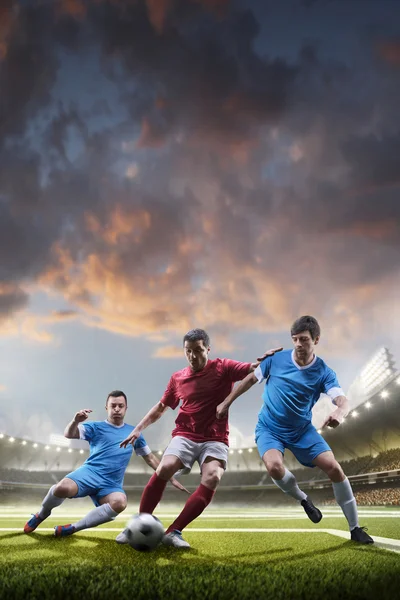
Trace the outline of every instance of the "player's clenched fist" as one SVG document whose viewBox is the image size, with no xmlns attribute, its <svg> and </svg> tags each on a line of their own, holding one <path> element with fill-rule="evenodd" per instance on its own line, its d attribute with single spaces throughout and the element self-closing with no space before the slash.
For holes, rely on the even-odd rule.
<svg viewBox="0 0 400 600">
<path fill-rule="evenodd" d="M 217 406 L 216 413 L 216 417 L 217 419 L 221 419 L 228 415 L 229 405 L 224 402 L 223 402 Z"/>
<path fill-rule="evenodd" d="M 126 448 L 128 444 L 132 444 L 133 445 L 140 435 L 140 431 L 138 431 L 135 429 L 120 443 L 120 447 Z"/>
<path fill-rule="evenodd" d="M 92 409 L 82 409 L 75 414 L 74 419 L 75 423 L 80 423 L 86 420 L 91 412 L 92 412 Z"/>
</svg>

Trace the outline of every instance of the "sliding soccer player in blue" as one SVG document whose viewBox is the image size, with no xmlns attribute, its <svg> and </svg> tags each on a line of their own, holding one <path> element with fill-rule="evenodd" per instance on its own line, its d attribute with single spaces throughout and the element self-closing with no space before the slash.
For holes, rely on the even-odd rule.
<svg viewBox="0 0 400 600">
<path fill-rule="evenodd" d="M 258 382 L 266 381 L 263 396 L 263 405 L 259 415 L 255 433 L 259 454 L 275 484 L 284 492 L 300 502 L 311 521 L 318 523 L 322 518 L 321 512 L 313 504 L 306 494 L 298 487 L 295 477 L 283 464 L 284 449 L 289 449 L 301 464 L 308 467 L 319 467 L 331 480 L 335 498 L 342 510 L 348 522 L 352 540 L 364 544 L 370 544 L 374 541 L 366 532 L 366 528 L 359 526 L 356 501 L 349 481 L 334 456 L 328 444 L 311 423 L 312 409 L 322 393 L 328 394 L 337 409 L 327 417 L 323 425 L 335 428 L 341 423 L 348 412 L 348 401 L 339 385 L 335 372 L 326 365 L 324 361 L 315 355 L 315 348 L 320 338 L 320 328 L 316 318 L 309 316 L 303 316 L 296 320 L 291 329 L 291 335 L 295 350 L 288 350 L 266 357 L 252 374 L 248 375 L 217 408 L 217 418 L 225 417 L 232 402 Z"/>
<path fill-rule="evenodd" d="M 90 455 L 83 465 L 69 474 L 58 483 L 50 488 L 42 503 L 41 509 L 25 524 L 24 533 L 32 533 L 51 513 L 52 509 L 62 504 L 66 498 L 90 497 L 95 506 L 84 518 L 73 524 L 55 526 L 55 537 L 65 537 L 79 531 L 112 521 L 127 507 L 127 499 L 123 487 L 123 478 L 133 451 L 155 470 L 160 462 L 151 451 L 142 435 L 133 444 L 121 451 L 120 442 L 133 431 L 134 427 L 123 422 L 127 408 L 127 398 L 123 391 L 116 390 L 109 394 L 106 401 L 107 419 L 103 421 L 87 421 L 92 409 L 83 409 L 77 412 L 71 422 L 66 427 L 64 433 L 65 438 L 86 440 L 90 446 Z M 177 480 L 171 478 L 171 483 L 180 490 L 188 492 Z"/>
</svg>

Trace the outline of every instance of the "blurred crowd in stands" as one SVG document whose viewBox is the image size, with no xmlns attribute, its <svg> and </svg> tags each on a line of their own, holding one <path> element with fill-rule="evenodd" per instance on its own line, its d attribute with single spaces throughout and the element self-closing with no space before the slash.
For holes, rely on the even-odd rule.
<svg viewBox="0 0 400 600">
<path fill-rule="evenodd" d="M 391 505 L 400 506 L 400 488 L 384 488 L 382 489 L 376 489 L 360 491 L 354 493 L 358 506 L 366 506 Z M 336 506 L 337 502 L 333 499 L 323 501 L 323 505 L 332 505 Z"/>
</svg>

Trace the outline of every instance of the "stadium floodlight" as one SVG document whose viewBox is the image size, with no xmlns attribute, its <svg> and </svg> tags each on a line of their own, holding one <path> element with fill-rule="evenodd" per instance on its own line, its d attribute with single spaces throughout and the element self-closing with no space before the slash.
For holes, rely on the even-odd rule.
<svg viewBox="0 0 400 600">
<path fill-rule="evenodd" d="M 252 453 L 253 451 L 252 447 L 251 449 L 250 447 L 248 450 L 249 453 Z"/>
<path fill-rule="evenodd" d="M 240 448 L 238 451 L 239 454 L 242 454 L 243 452 L 242 448 L 241 450 Z"/>
<path fill-rule="evenodd" d="M 60 452 L 61 450 L 60 446 L 59 448 L 58 446 L 56 449 L 57 452 Z"/>
<path fill-rule="evenodd" d="M 231 449 L 229 452 L 229 454 L 233 455 L 234 454 L 234 450 Z"/>
<path fill-rule="evenodd" d="M 358 412 L 357 411 L 353 411 L 351 416 L 353 417 L 357 417 L 358 416 Z"/>
<path fill-rule="evenodd" d="M 366 402 L 365 406 L 368 410 L 370 407 L 371 409 L 372 403 L 368 401 L 369 402 Z"/>
<path fill-rule="evenodd" d="M 49 450 L 50 448 L 49 444 L 48 446 L 47 444 L 45 447 L 45 450 Z"/>
<path fill-rule="evenodd" d="M 14 437 L 10 437 L 9 440 L 9 442 L 13 443 L 15 440 L 15 438 Z"/>
<path fill-rule="evenodd" d="M 36 449 L 38 446 L 37 442 L 36 444 L 35 442 L 32 447 Z"/>
<path fill-rule="evenodd" d="M 52 445 L 62 447 L 69 447 L 71 443 L 70 439 L 66 438 L 62 435 L 52 433 L 49 437 L 49 444 Z"/>
<path fill-rule="evenodd" d="M 384 386 L 390 379 L 395 371 L 393 357 L 387 348 L 381 348 L 367 364 L 363 370 L 362 370 L 359 378 L 367 396 L 372 396 L 377 390 L 377 388 Z"/>
<path fill-rule="evenodd" d="M 163 453 L 161 450 L 156 453 L 161 456 Z"/>
<path fill-rule="evenodd" d="M 26 440 L 24 440 L 20 443 L 24 446 L 27 444 Z"/>
<path fill-rule="evenodd" d="M 397 385 L 400 385 L 400 378 L 399 376 L 396 380 Z"/>
<path fill-rule="evenodd" d="M 0 439 L 4 438 L 4 434 L 2 433 L 0 433 Z"/>
<path fill-rule="evenodd" d="M 389 392 L 386 390 L 384 390 L 381 394 L 381 398 L 385 399 L 389 396 Z"/>
<path fill-rule="evenodd" d="M 82 454 L 84 454 L 82 453 L 84 452 L 82 448 L 79 453 Z"/>
<path fill-rule="evenodd" d="M 68 450 L 68 453 L 72 453 L 72 449 L 70 447 Z"/>
</svg>

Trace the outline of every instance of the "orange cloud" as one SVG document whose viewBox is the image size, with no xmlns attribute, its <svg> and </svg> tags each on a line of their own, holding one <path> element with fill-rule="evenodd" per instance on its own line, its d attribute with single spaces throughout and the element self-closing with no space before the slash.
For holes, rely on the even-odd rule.
<svg viewBox="0 0 400 600">
<path fill-rule="evenodd" d="M 165 135 L 161 131 L 157 131 L 157 129 L 151 122 L 147 116 L 142 119 L 142 125 L 140 135 L 135 147 L 140 148 L 158 148 L 162 147 L 165 143 Z"/>
<path fill-rule="evenodd" d="M 87 8 L 82 0 L 62 0 L 59 6 L 59 10 L 61 14 L 65 14 L 70 16 L 78 20 L 84 19 L 87 13 Z"/>
<path fill-rule="evenodd" d="M 387 62 L 395 66 L 400 67 L 400 40 L 392 40 L 394 41 L 383 42 L 379 44 L 377 48 L 379 56 Z"/>
<path fill-rule="evenodd" d="M 152 355 L 153 358 L 182 358 L 183 354 L 183 349 L 176 346 L 170 345 L 166 346 L 162 346 L 156 349 L 156 350 Z"/>
<path fill-rule="evenodd" d="M 165 20 L 168 13 L 171 9 L 174 3 L 174 0 L 146 0 L 147 9 L 148 11 L 149 19 L 154 28 L 158 33 L 162 33 L 164 26 Z"/>
<path fill-rule="evenodd" d="M 16 24 L 18 15 L 18 4 L 13 0 L 3 0 L 0 5 L 0 62 L 6 58 L 8 50 L 8 44 L 14 28 Z"/>
</svg>

